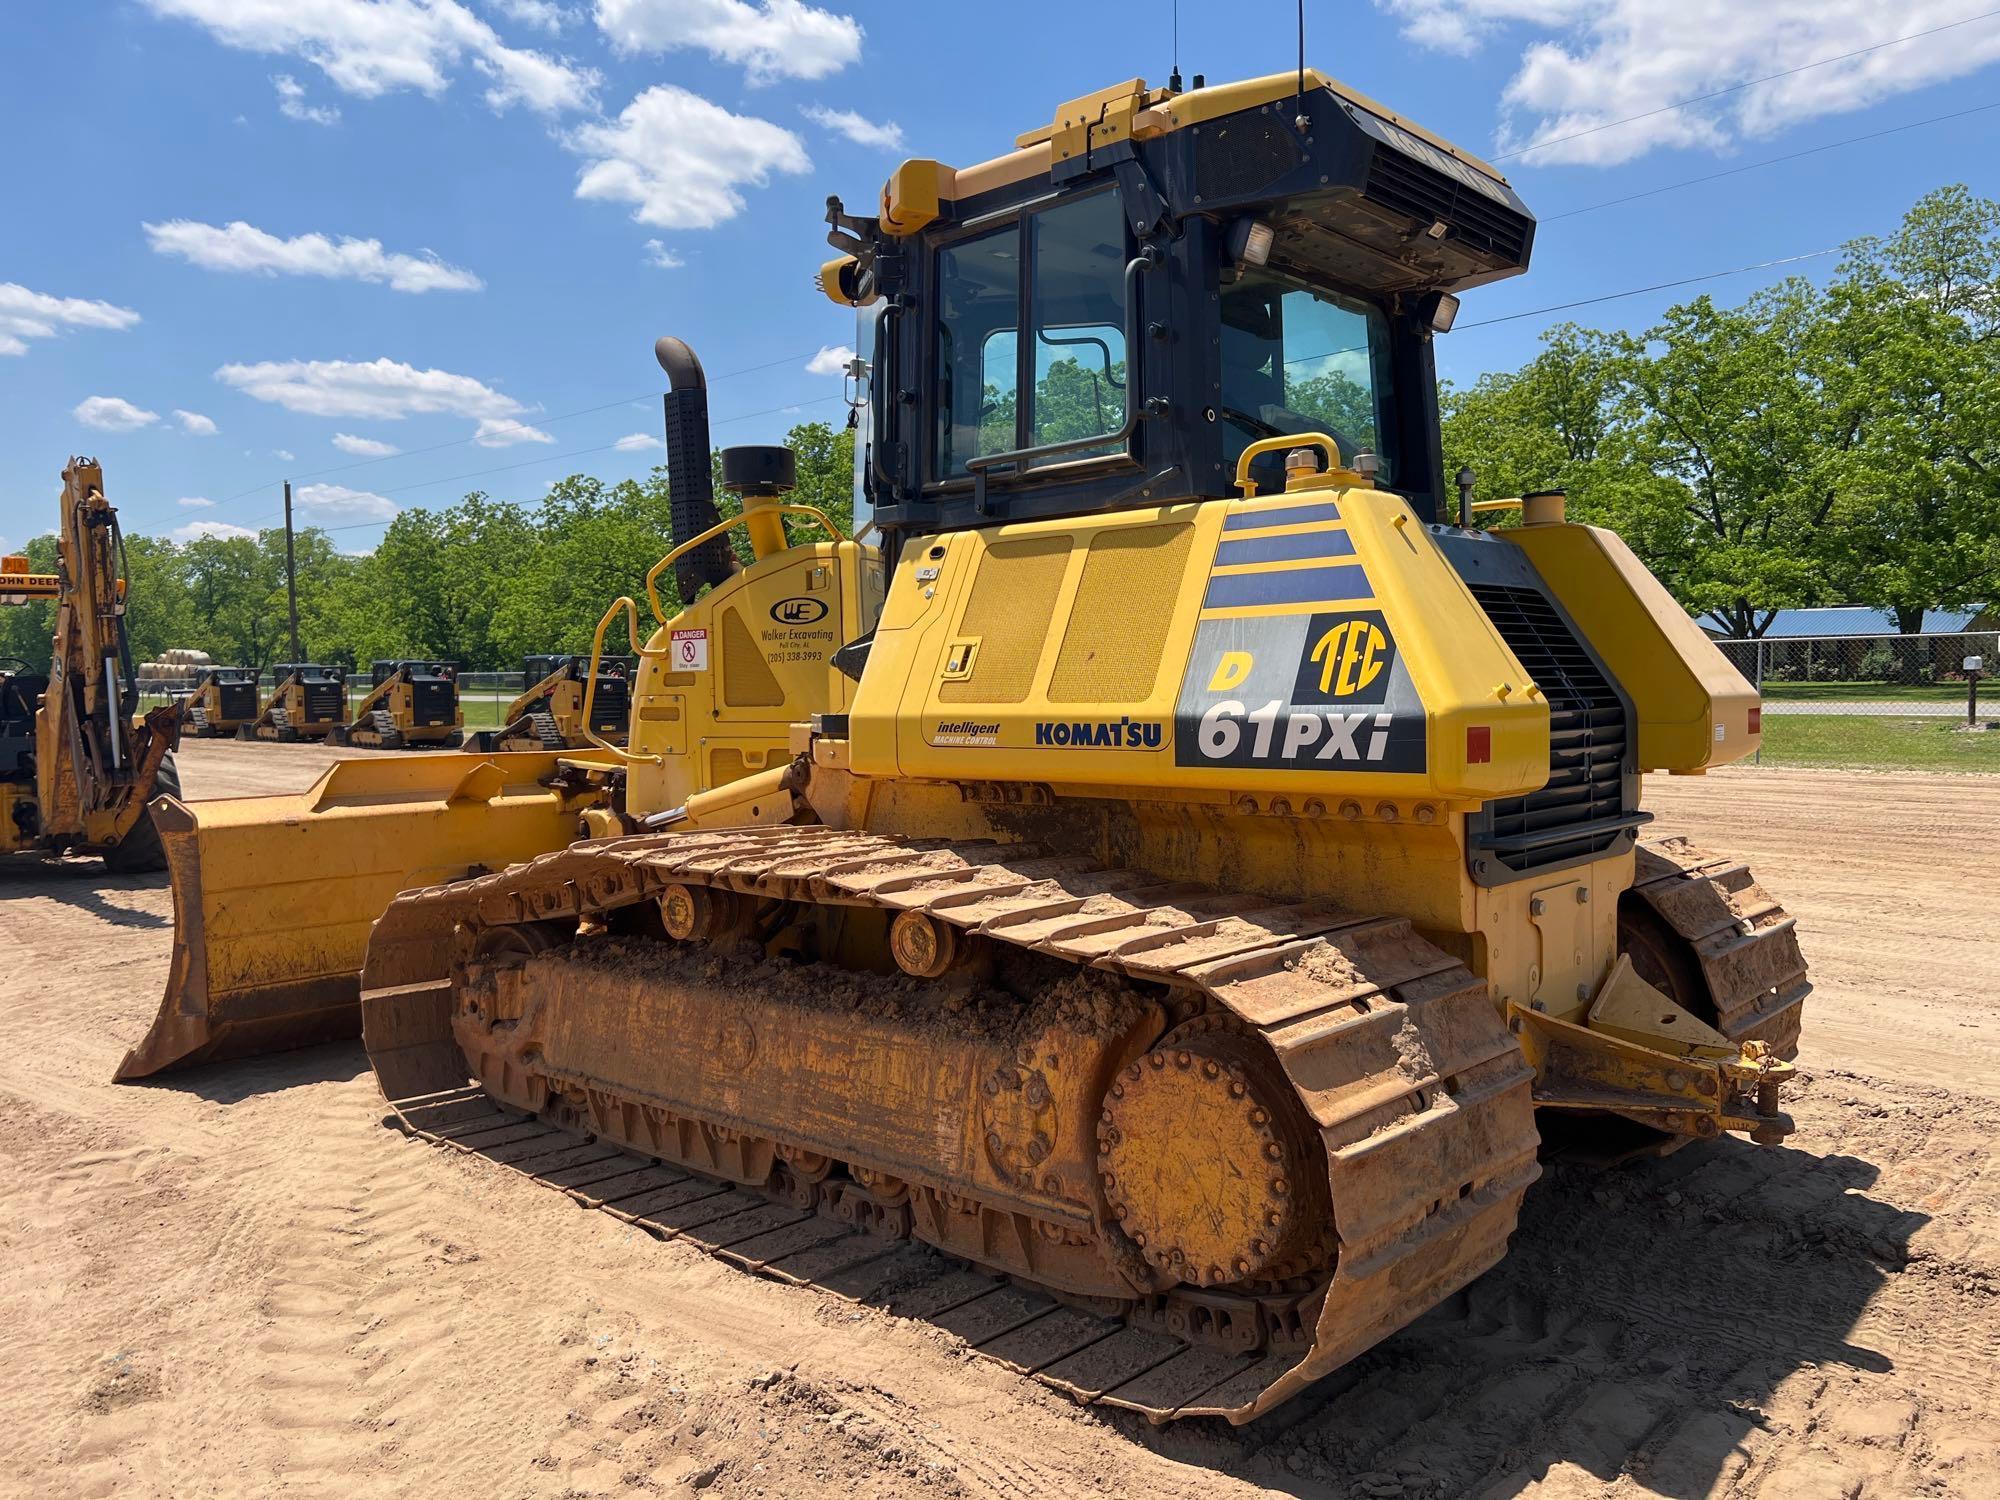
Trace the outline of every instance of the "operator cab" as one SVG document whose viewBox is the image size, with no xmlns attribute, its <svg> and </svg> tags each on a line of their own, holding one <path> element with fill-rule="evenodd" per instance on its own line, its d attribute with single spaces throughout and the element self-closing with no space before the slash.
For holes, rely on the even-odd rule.
<svg viewBox="0 0 2000 1500">
<path fill-rule="evenodd" d="M 377 660 L 371 663 L 371 688 L 379 687 L 392 677 L 400 676 L 407 682 L 441 681 L 454 680 L 457 674 L 456 666 L 450 663 L 424 660 Z"/>
<path fill-rule="evenodd" d="M 345 671 L 343 667 L 306 663 L 277 663 L 270 668 L 273 683 L 280 685 L 293 676 L 300 676 L 305 683 L 345 683 Z"/>
<path fill-rule="evenodd" d="M 851 253 L 821 272 L 829 297 L 860 307 L 871 374 L 862 495 L 884 532 L 933 530 L 1232 494 L 1237 458 L 1256 440 L 1318 430 L 1335 438 L 1342 462 L 1434 517 L 1444 494 L 1431 339 L 1450 326 L 1458 291 L 1525 270 L 1535 227 L 1525 207 L 1496 171 L 1313 70 L 1174 94 L 1133 80 L 1062 107 L 1052 125 L 1022 136 L 1013 154 L 963 171 L 927 161 L 906 162 L 884 187 L 882 216 L 859 219 L 830 204 L 831 242 Z M 1269 454 L 1251 471 L 1262 492 L 1283 488 L 1283 454 Z"/>
<path fill-rule="evenodd" d="M 523 690 L 532 690 L 554 674 L 561 673 L 569 680 L 581 683 L 588 680 L 590 659 L 589 654 L 544 654 L 524 656 Z M 630 678 L 634 658 L 607 654 L 602 657 L 599 666 L 600 685 L 606 680 Z"/>
</svg>

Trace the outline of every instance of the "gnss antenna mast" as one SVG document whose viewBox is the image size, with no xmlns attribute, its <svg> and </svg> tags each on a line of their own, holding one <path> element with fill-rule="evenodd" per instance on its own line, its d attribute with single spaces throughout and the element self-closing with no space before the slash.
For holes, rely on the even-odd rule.
<svg viewBox="0 0 2000 1500">
<path fill-rule="evenodd" d="M 1302 134 L 1310 128 L 1310 120 L 1306 108 L 1304 79 L 1305 65 L 1305 0 L 1298 0 L 1298 68 L 1297 79 L 1298 113 L 1294 124 Z"/>
<path fill-rule="evenodd" d="M 1183 90 L 1182 78 L 1178 65 L 1178 0 L 1173 0 L 1172 11 L 1172 63 L 1168 88 L 1170 93 L 1177 95 Z"/>
</svg>

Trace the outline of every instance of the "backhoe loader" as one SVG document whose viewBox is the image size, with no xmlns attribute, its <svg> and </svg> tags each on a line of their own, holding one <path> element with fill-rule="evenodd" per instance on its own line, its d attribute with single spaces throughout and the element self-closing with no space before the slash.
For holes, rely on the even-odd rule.
<svg viewBox="0 0 2000 1500">
<path fill-rule="evenodd" d="M 463 714 L 459 696 L 456 667 L 449 663 L 420 660 L 376 660 L 371 667 L 371 691 L 352 709 L 348 721 L 330 730 L 329 743 L 379 749 L 398 749 L 421 746 L 459 747 L 463 740 Z"/>
<path fill-rule="evenodd" d="M 590 657 L 577 655 L 541 655 L 524 658 L 523 691 L 505 708 L 499 729 L 478 732 L 473 738 L 476 750 L 557 750 L 586 748 L 591 742 L 585 728 L 615 745 L 624 743 L 629 707 L 630 662 L 610 657 L 600 661 L 593 681 Z M 586 726 L 583 709 L 587 689 L 592 694 L 592 711 Z"/>
<path fill-rule="evenodd" d="M 1703 772 L 1758 747 L 1758 698 L 1616 534 L 1568 520 L 1562 495 L 1523 496 L 1518 526 L 1489 529 L 1442 472 L 1433 352 L 1466 290 L 1526 269 L 1535 223 L 1495 169 L 1315 70 L 1181 92 L 1128 81 L 1069 103 L 991 162 L 904 162 L 867 216 L 830 199 L 826 295 L 857 312 L 867 378 L 859 413 L 855 538 L 788 494 L 785 450 L 727 449 L 720 470 L 744 509 L 722 520 L 711 489 L 704 375 L 685 343 L 660 339 L 674 544 L 635 600 L 615 600 L 595 631 L 639 657 L 626 746 L 340 764 L 302 796 L 161 807 L 177 895 L 175 962 L 160 1020 L 126 1075 L 360 1024 L 383 1093 L 410 1132 L 490 1155 L 593 1206 L 777 1278 L 853 1288 L 892 1242 L 915 1238 L 985 1271 L 939 1319 L 982 1352 L 1077 1398 L 1166 1418 L 1263 1414 L 1452 1294 L 1503 1256 L 1549 1124 L 1615 1155 L 1741 1132 L 1774 1144 L 1808 984 L 1791 920 L 1737 862 L 1643 835 L 1642 774 Z"/>
<path fill-rule="evenodd" d="M 50 600 L 56 605 L 50 669 L 46 676 L 22 659 L 0 659 L 0 855 L 19 852 L 99 854 L 114 874 L 161 869 L 165 859 L 147 803 L 158 793 L 178 795 L 180 788 L 172 753 L 180 734 L 182 707 L 174 703 L 136 718 L 139 696 L 125 620 L 127 606 L 123 543 L 115 509 L 104 496 L 102 469 L 94 459 L 72 458 L 64 471 L 56 574 L 32 574 L 25 556 L 0 558 L 0 603 L 21 605 Z"/>
</svg>

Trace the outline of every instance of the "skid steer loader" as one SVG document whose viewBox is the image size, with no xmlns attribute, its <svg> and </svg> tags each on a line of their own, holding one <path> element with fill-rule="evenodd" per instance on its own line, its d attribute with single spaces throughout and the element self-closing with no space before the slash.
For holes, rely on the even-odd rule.
<svg viewBox="0 0 2000 1500">
<path fill-rule="evenodd" d="M 257 683 L 258 674 L 254 668 L 211 666 L 199 669 L 193 689 L 186 697 L 186 731 L 200 737 L 233 737 L 259 718 Z"/>
<path fill-rule="evenodd" d="M 594 735 L 610 745 L 623 745 L 629 710 L 629 682 L 633 663 L 621 658 L 604 658 L 592 679 L 590 657 L 576 655 L 538 655 L 524 658 L 523 691 L 503 711 L 501 728 L 476 732 L 471 741 L 477 750 L 558 750 L 588 748 Z M 583 707 L 587 689 L 594 705 L 586 722 Z"/>
<path fill-rule="evenodd" d="M 272 666 L 273 692 L 252 722 L 238 727 L 238 739 L 290 743 L 323 740 L 347 722 L 348 708 L 345 673 L 342 667 L 308 663 L 282 663 Z"/>
<path fill-rule="evenodd" d="M 113 874 L 159 870 L 165 858 L 147 805 L 157 793 L 180 793 L 173 753 L 181 733 L 183 709 L 177 702 L 137 716 L 140 695 L 126 625 L 127 594 L 122 536 L 115 509 L 104 496 L 102 468 L 94 458 L 72 458 L 63 473 L 57 573 L 32 574 L 26 556 L 0 558 L 0 606 L 52 602 L 56 605 L 49 673 L 44 675 L 23 659 L 0 658 L 0 853 L 98 853 Z"/>
<path fill-rule="evenodd" d="M 1519 526 L 1485 530 L 1448 504 L 1432 357 L 1464 291 L 1526 268 L 1534 220 L 1495 170 L 1316 71 L 1177 92 L 1129 81 L 1065 105 L 1000 158 L 967 168 L 907 161 L 865 217 L 831 201 L 827 295 L 858 310 L 867 377 L 855 500 L 868 543 L 786 497 L 783 450 L 729 449 L 721 467 L 745 509 L 723 521 L 711 495 L 703 372 L 686 344 L 661 339 L 675 547 L 647 576 L 646 609 L 620 598 L 597 625 L 597 653 L 620 622 L 639 663 L 626 747 L 339 765 L 303 796 L 163 807 L 178 910 L 174 968 L 159 1024 L 128 1074 L 226 1050 L 360 1023 L 383 1092 L 410 1131 L 502 1160 L 589 1203 L 778 1278 L 846 1284 L 897 1238 L 916 1238 L 995 1274 L 943 1320 L 982 1351 L 1080 1399 L 1168 1417 L 1254 1418 L 1435 1305 L 1502 1257 L 1549 1121 L 1622 1151 L 1742 1132 L 1772 1144 L 1808 985 L 1790 919 L 1737 862 L 1643 836 L 1642 774 L 1707 771 L 1757 748 L 1758 698 L 1617 536 L 1567 519 L 1560 494 L 1523 497 Z"/>
<path fill-rule="evenodd" d="M 334 728 L 328 736 L 330 743 L 378 749 L 422 747 L 458 748 L 463 741 L 463 714 L 454 664 L 420 660 L 377 660 L 371 666 L 371 690 L 352 711 L 350 721 Z"/>
</svg>

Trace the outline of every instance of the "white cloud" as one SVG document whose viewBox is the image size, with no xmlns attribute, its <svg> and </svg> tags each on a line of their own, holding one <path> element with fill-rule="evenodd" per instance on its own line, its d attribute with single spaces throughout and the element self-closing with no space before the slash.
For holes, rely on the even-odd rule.
<svg viewBox="0 0 2000 1500">
<path fill-rule="evenodd" d="M 876 122 L 852 110 L 837 110 L 814 105 L 803 107 L 802 112 L 815 123 L 860 145 L 888 150 L 901 150 L 904 144 L 904 135 L 901 127 L 893 122 Z"/>
<path fill-rule="evenodd" d="M 223 45 L 264 55 L 292 57 L 318 68 L 340 91 L 363 99 L 410 88 L 435 97 L 448 89 L 453 71 L 467 62 L 489 81 L 484 96 L 490 107 L 501 111 L 517 103 L 545 113 L 592 108 L 600 74 L 567 59 L 505 45 L 491 27 L 457 0 L 141 0 L 154 14 L 199 24 Z"/>
<path fill-rule="evenodd" d="M 855 351 L 844 346 L 823 346 L 805 365 L 806 372 L 815 375 L 843 375 L 848 365 L 855 357 Z"/>
<path fill-rule="evenodd" d="M 744 67 L 750 83 L 763 84 L 782 78 L 819 79 L 859 60 L 863 30 L 853 18 L 789 0 L 595 0 L 595 21 L 619 52 L 661 52 L 696 46 L 721 60 Z"/>
<path fill-rule="evenodd" d="M 217 434 L 217 424 L 210 418 L 202 414 L 177 408 L 172 410 L 172 415 L 186 433 L 196 436 L 213 436 Z"/>
<path fill-rule="evenodd" d="M 640 432 L 634 432 L 618 439 L 613 446 L 616 451 L 625 452 L 635 452 L 663 448 L 664 444 L 662 439 L 651 434 Z"/>
<path fill-rule="evenodd" d="M 396 503 L 381 495 L 334 484 L 309 484 L 298 487 L 293 496 L 298 512 L 313 518 L 333 523 L 379 521 L 388 521 L 400 510 Z"/>
<path fill-rule="evenodd" d="M 256 530 L 225 522 L 204 520 L 192 522 L 177 528 L 167 534 L 175 542 L 185 543 L 204 538 L 226 539 L 239 538 L 255 539 L 259 534 Z"/>
<path fill-rule="evenodd" d="M 53 338 L 66 329 L 81 328 L 125 330 L 141 322 L 138 312 L 99 300 L 55 296 L 36 292 L 16 283 L 0 283 L 0 356 L 18 356 L 27 353 L 27 340 Z"/>
<path fill-rule="evenodd" d="M 294 121 L 329 127 L 340 123 L 341 113 L 337 106 L 317 106 L 307 104 L 305 87 L 289 74 L 273 75 L 272 81 L 279 100 L 278 109 L 283 116 Z"/>
<path fill-rule="evenodd" d="M 484 284 L 475 273 L 446 263 L 428 251 L 416 255 L 385 251 L 378 240 L 342 236 L 338 241 L 316 232 L 283 239 L 240 220 L 220 227 L 188 219 L 143 224 L 150 246 L 158 254 L 182 257 L 194 265 L 217 271 L 254 274 L 312 276 L 388 284 L 394 290 L 413 294 L 437 290 L 481 290 Z"/>
<path fill-rule="evenodd" d="M 484 0 L 486 8 L 522 24 L 532 26 L 555 35 L 578 18 L 575 11 L 547 0 Z"/>
<path fill-rule="evenodd" d="M 382 358 L 371 361 L 278 361 L 222 365 L 215 373 L 218 380 L 251 396 L 304 415 L 396 420 L 415 414 L 447 413 L 476 418 L 512 418 L 526 409 L 522 404 L 472 377 L 436 369 L 419 370 L 409 364 Z"/>
<path fill-rule="evenodd" d="M 1883 47 L 1887 42 L 1966 19 L 1959 0 L 1910 0 L 1894 6 L 1871 0 L 1599 0 L 1376 0 L 1400 18 L 1410 39 L 1444 50 L 1468 54 L 1504 36 L 1507 47 L 1524 40 L 1518 68 L 1504 90 L 1500 147 L 1510 151 L 1575 135 L 1525 156 L 1527 164 L 1619 164 L 1658 148 L 1727 149 L 1742 140 L 1767 137 L 1806 120 L 1851 111 L 2000 61 L 2000 25 L 1967 25 Z M 1878 48 L 1694 105 L 1607 128 L 1595 128 L 1687 99 L 1871 47 Z"/>
<path fill-rule="evenodd" d="M 180 497 L 176 503 L 183 508 L 200 509 L 212 508 L 216 502 L 205 497 Z"/>
<path fill-rule="evenodd" d="M 157 422 L 158 414 L 117 397 L 91 396 L 78 403 L 73 409 L 73 416 L 85 426 L 112 432 L 130 432 Z"/>
<path fill-rule="evenodd" d="M 500 448 L 526 443 L 548 444 L 555 441 L 552 435 L 530 425 L 488 418 L 481 420 L 473 439 L 481 447 Z"/>
<path fill-rule="evenodd" d="M 383 441 L 344 433 L 336 433 L 331 441 L 337 449 L 353 455 L 367 457 L 385 457 L 399 453 L 400 449 L 394 445 Z"/>
<path fill-rule="evenodd" d="M 272 456 L 277 459 L 284 462 L 291 462 L 295 461 L 295 454 L 288 450 L 280 449 L 272 451 Z"/>
<path fill-rule="evenodd" d="M 745 207 L 741 185 L 764 186 L 772 172 L 803 173 L 812 165 L 798 136 L 766 120 L 734 114 L 697 95 L 671 85 L 655 85 L 637 96 L 614 120 L 582 125 L 566 137 L 568 147 L 589 159 L 579 176 L 576 197 L 630 203 L 634 221 L 661 228 L 710 228 L 733 217 Z"/>
<path fill-rule="evenodd" d="M 647 264 L 659 269 L 678 269 L 685 265 L 684 260 L 665 246 L 659 239 L 648 239 L 645 243 Z"/>
</svg>

